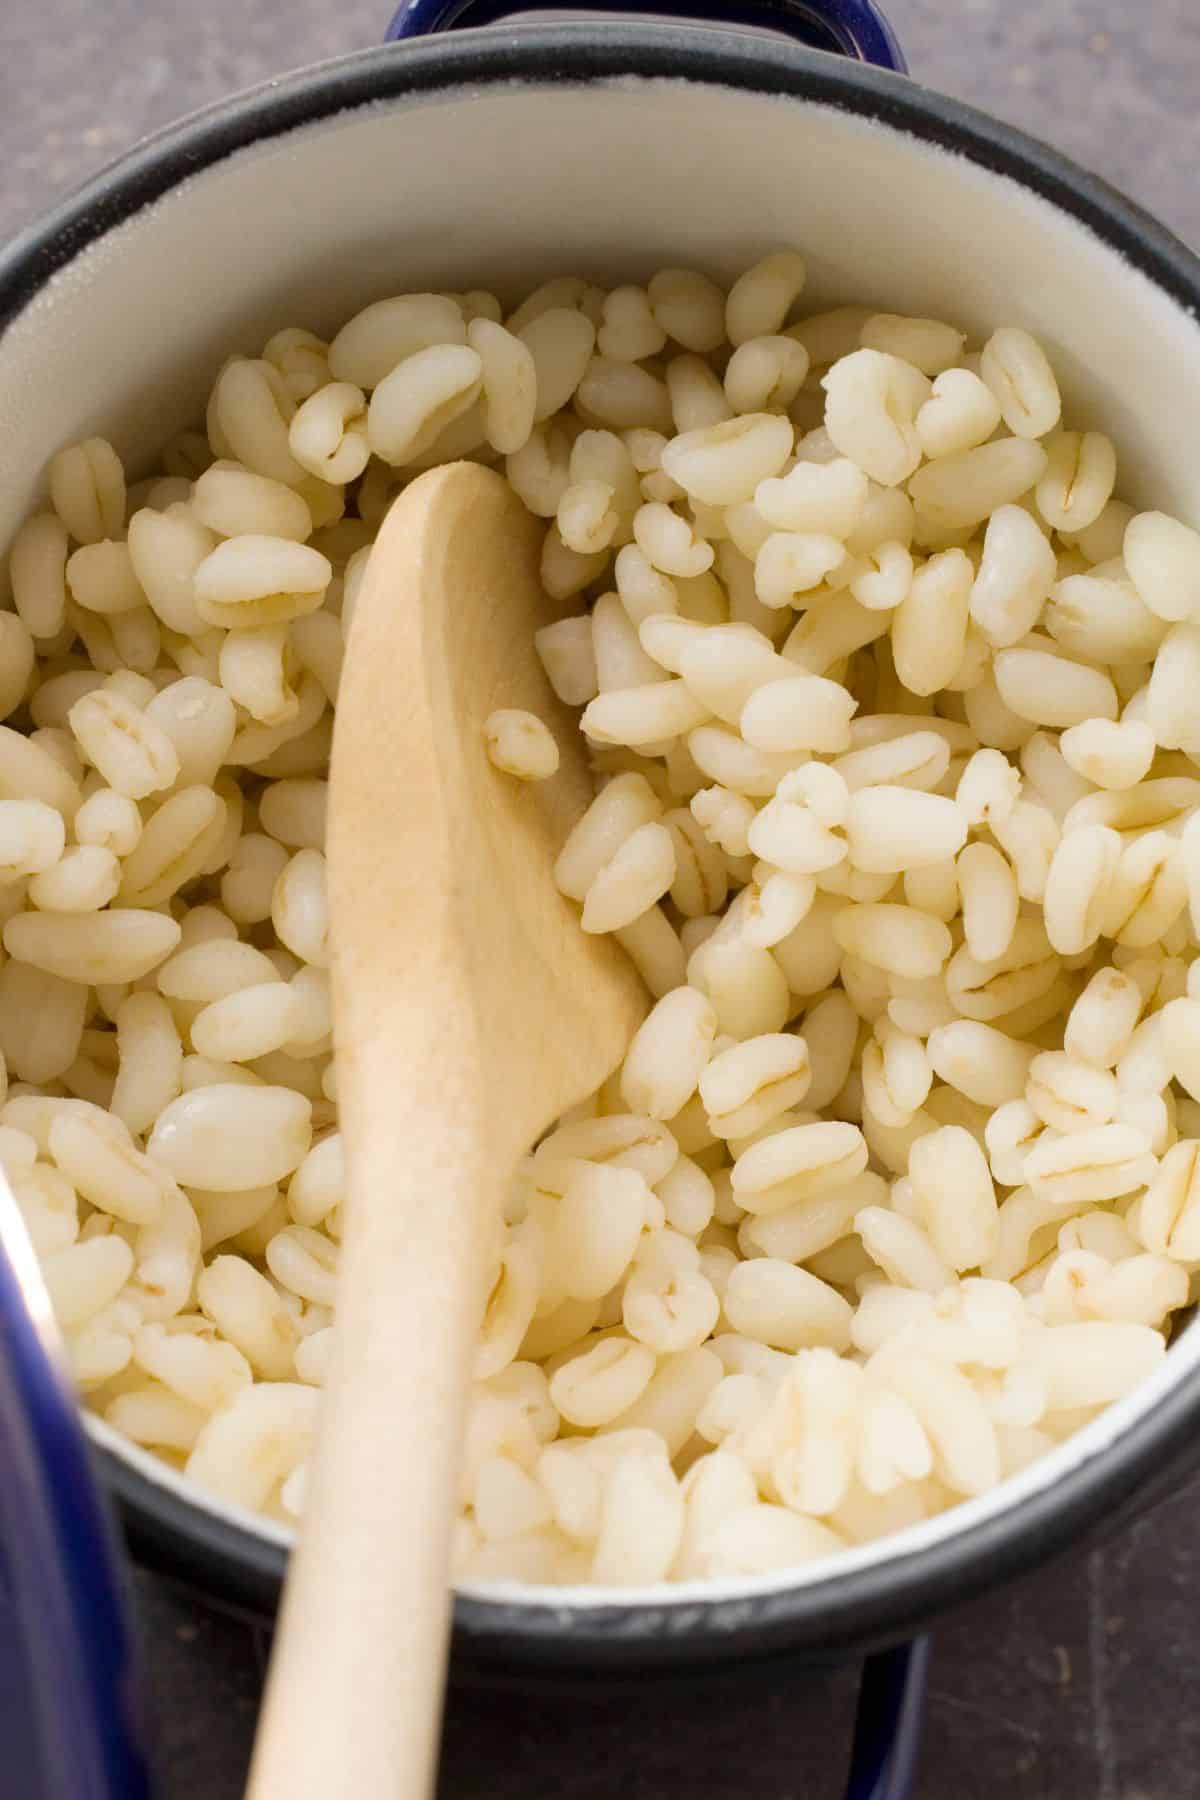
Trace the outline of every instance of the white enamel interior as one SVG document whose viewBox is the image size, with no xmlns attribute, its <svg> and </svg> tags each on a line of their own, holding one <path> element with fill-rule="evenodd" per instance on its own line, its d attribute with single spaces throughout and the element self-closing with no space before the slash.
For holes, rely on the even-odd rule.
<svg viewBox="0 0 1200 1800">
<path fill-rule="evenodd" d="M 1061 375 L 1071 421 L 1103 424 L 1120 446 L 1123 494 L 1200 518 L 1200 411 L 1184 372 L 1200 361 L 1197 321 L 1095 236 L 1016 184 L 885 125 L 814 104 L 709 86 L 625 78 L 602 86 L 544 89 L 518 85 L 378 102 L 227 158 L 99 241 L 52 281 L 0 341 L 0 417 L 5 423 L 0 543 L 36 498 L 47 457 L 63 443 L 100 430 L 141 470 L 158 442 L 197 414 L 225 352 L 255 346 L 281 325 L 329 329 L 365 301 L 399 289 L 495 287 L 511 298 L 555 272 L 607 280 L 644 277 L 661 265 L 695 265 L 729 278 L 771 246 L 797 244 L 809 258 L 811 308 L 853 298 L 891 310 L 945 316 L 975 332 L 995 323 L 1023 324 L 1040 335 Z M 1002 1512 L 1100 1453 L 1174 1384 L 1196 1378 L 1200 1331 L 1188 1331 L 1150 1382 L 1047 1458 L 991 1494 L 883 1542 L 848 1553 L 837 1566 L 860 1569 L 935 1543 Z M 824 1565 L 782 1576 L 618 1595 L 680 1605 L 807 1583 L 831 1573 Z M 161 1483 L 208 1505 L 169 1471 L 92 1420 L 93 1434 Z M 552 1604 L 588 1606 L 618 1596 L 594 1589 L 553 1591 Z M 265 1537 L 287 1542 L 279 1528 L 227 1512 Z"/>
</svg>

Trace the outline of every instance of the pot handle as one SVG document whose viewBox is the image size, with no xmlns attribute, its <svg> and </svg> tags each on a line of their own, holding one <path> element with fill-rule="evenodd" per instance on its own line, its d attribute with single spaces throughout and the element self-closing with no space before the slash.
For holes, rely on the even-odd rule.
<svg viewBox="0 0 1200 1800">
<path fill-rule="evenodd" d="M 916 1776 L 931 1647 L 930 1638 L 922 1636 L 911 1643 L 867 1657 L 862 1674 L 846 1800 L 911 1800 Z"/>
<path fill-rule="evenodd" d="M 556 0 L 547 8 L 538 0 L 402 0 L 387 29 L 386 40 L 405 40 L 462 27 L 490 25 L 515 14 L 549 11 L 552 17 L 568 12 L 590 15 L 619 14 L 702 23 L 714 22 L 782 33 L 805 45 L 906 74 L 907 64 L 892 27 L 873 0 L 719 0 L 710 19 L 702 0 L 610 0 Z"/>
<path fill-rule="evenodd" d="M 7 1792 L 36 1800 L 148 1800 L 152 1790 L 135 1678 L 132 1632 L 110 1520 L 96 1482 L 50 1300 L 13 1194 L 0 1174 L 0 1694 Z"/>
</svg>

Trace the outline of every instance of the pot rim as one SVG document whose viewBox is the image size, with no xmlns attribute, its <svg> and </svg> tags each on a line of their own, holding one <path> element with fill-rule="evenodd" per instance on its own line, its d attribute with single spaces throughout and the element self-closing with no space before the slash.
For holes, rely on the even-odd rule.
<svg viewBox="0 0 1200 1800">
<path fill-rule="evenodd" d="M 591 87 L 619 79 L 680 80 L 824 106 L 900 131 L 1014 182 L 1088 229 L 1188 312 L 1200 315 L 1200 262 L 1170 231 L 1103 181 L 1021 131 L 887 71 L 724 27 L 573 21 L 551 26 L 495 27 L 363 51 L 307 68 L 207 107 L 157 133 L 108 166 L 0 252 L 0 334 L 57 273 L 93 244 L 187 179 L 250 147 L 360 107 L 524 83 L 536 87 Z M 936 1612 L 1066 1547 L 1132 1496 L 1193 1435 L 1200 1404 L 1200 1340 L 1194 1350 L 1177 1344 L 1156 1375 L 1029 1470 L 992 1491 L 1002 1499 L 953 1508 L 940 1534 L 910 1527 L 870 1560 L 850 1552 L 850 1568 L 738 1583 L 738 1594 L 709 1597 L 698 1587 L 644 1599 L 587 1598 L 524 1590 L 484 1599 L 479 1589 L 455 1597 L 456 1645 L 466 1660 L 563 1668 L 603 1665 L 675 1667 L 791 1649 L 816 1655 L 906 1635 Z M 132 1543 L 146 1559 L 235 1604 L 271 1611 L 286 1564 L 286 1542 L 280 1532 L 254 1529 L 185 1496 L 178 1480 L 150 1479 L 133 1454 L 114 1450 L 111 1430 L 89 1421 L 105 1480 L 120 1506 Z"/>
</svg>

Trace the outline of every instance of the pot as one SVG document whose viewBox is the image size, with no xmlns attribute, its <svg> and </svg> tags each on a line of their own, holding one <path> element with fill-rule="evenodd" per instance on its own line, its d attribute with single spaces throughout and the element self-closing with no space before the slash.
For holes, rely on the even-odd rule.
<svg viewBox="0 0 1200 1800">
<path fill-rule="evenodd" d="M 669 0 L 652 23 L 613 3 L 606 17 L 502 24 L 506 0 L 405 0 L 383 47 L 312 67 L 210 108 L 140 145 L 0 254 L 0 416 L 6 420 L 7 476 L 0 499 L 0 543 L 33 503 L 49 456 L 62 444 L 101 430 L 127 458 L 195 417 L 226 349 L 298 320 L 319 331 L 400 286 L 524 291 L 555 272 L 638 281 L 662 265 L 699 266 L 728 279 L 777 244 L 803 247 L 813 310 L 848 297 L 915 314 L 949 312 L 967 329 L 1003 321 L 1032 329 L 1050 352 L 1074 420 L 1104 426 L 1120 444 L 1129 495 L 1190 517 L 1200 513 L 1200 418 L 1178 376 L 1200 353 L 1200 261 L 1127 199 L 1026 135 L 908 81 L 895 39 L 870 0 L 752 0 L 728 6 L 728 24 L 689 23 L 685 0 Z M 1200 1331 L 1184 1330 L 1151 1380 L 1042 1460 L 992 1493 L 814 1570 L 639 1593 L 462 1590 L 455 1606 L 454 1659 L 459 1676 L 694 1673 L 786 1655 L 817 1660 L 904 1643 L 945 1609 L 1125 1516 L 1186 1474 L 1200 1440 Z M 98 1467 L 136 1555 L 224 1603 L 270 1615 L 287 1565 L 286 1533 L 208 1501 L 93 1418 L 87 1421 Z M 890 1730 L 909 1717 L 923 1662 L 895 1652 L 873 1663 L 866 1694 Z M 856 1795 L 902 1793 L 911 1754 L 911 1720 L 904 1746 L 888 1760 L 886 1732 L 863 1751 Z"/>
</svg>

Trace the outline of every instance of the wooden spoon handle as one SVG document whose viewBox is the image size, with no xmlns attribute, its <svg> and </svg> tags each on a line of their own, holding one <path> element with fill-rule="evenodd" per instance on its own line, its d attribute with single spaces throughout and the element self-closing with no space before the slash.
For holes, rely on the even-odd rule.
<svg viewBox="0 0 1200 1800">
<path fill-rule="evenodd" d="M 339 1098 L 349 1155 L 341 1284 L 356 1302 L 339 1320 L 334 1359 L 326 1388 L 300 1543 L 292 1559 L 248 1790 L 249 1800 L 426 1800 L 434 1781 L 449 1620 L 449 1562 L 469 1380 L 501 1207 L 504 1166 L 490 1122 L 476 1116 L 481 1082 L 456 1078 L 444 1046 L 435 1094 L 412 1068 L 398 1068 L 386 1042 L 354 1035 L 354 1020 L 347 1020 L 347 1049 L 339 1051 Z"/>
</svg>

